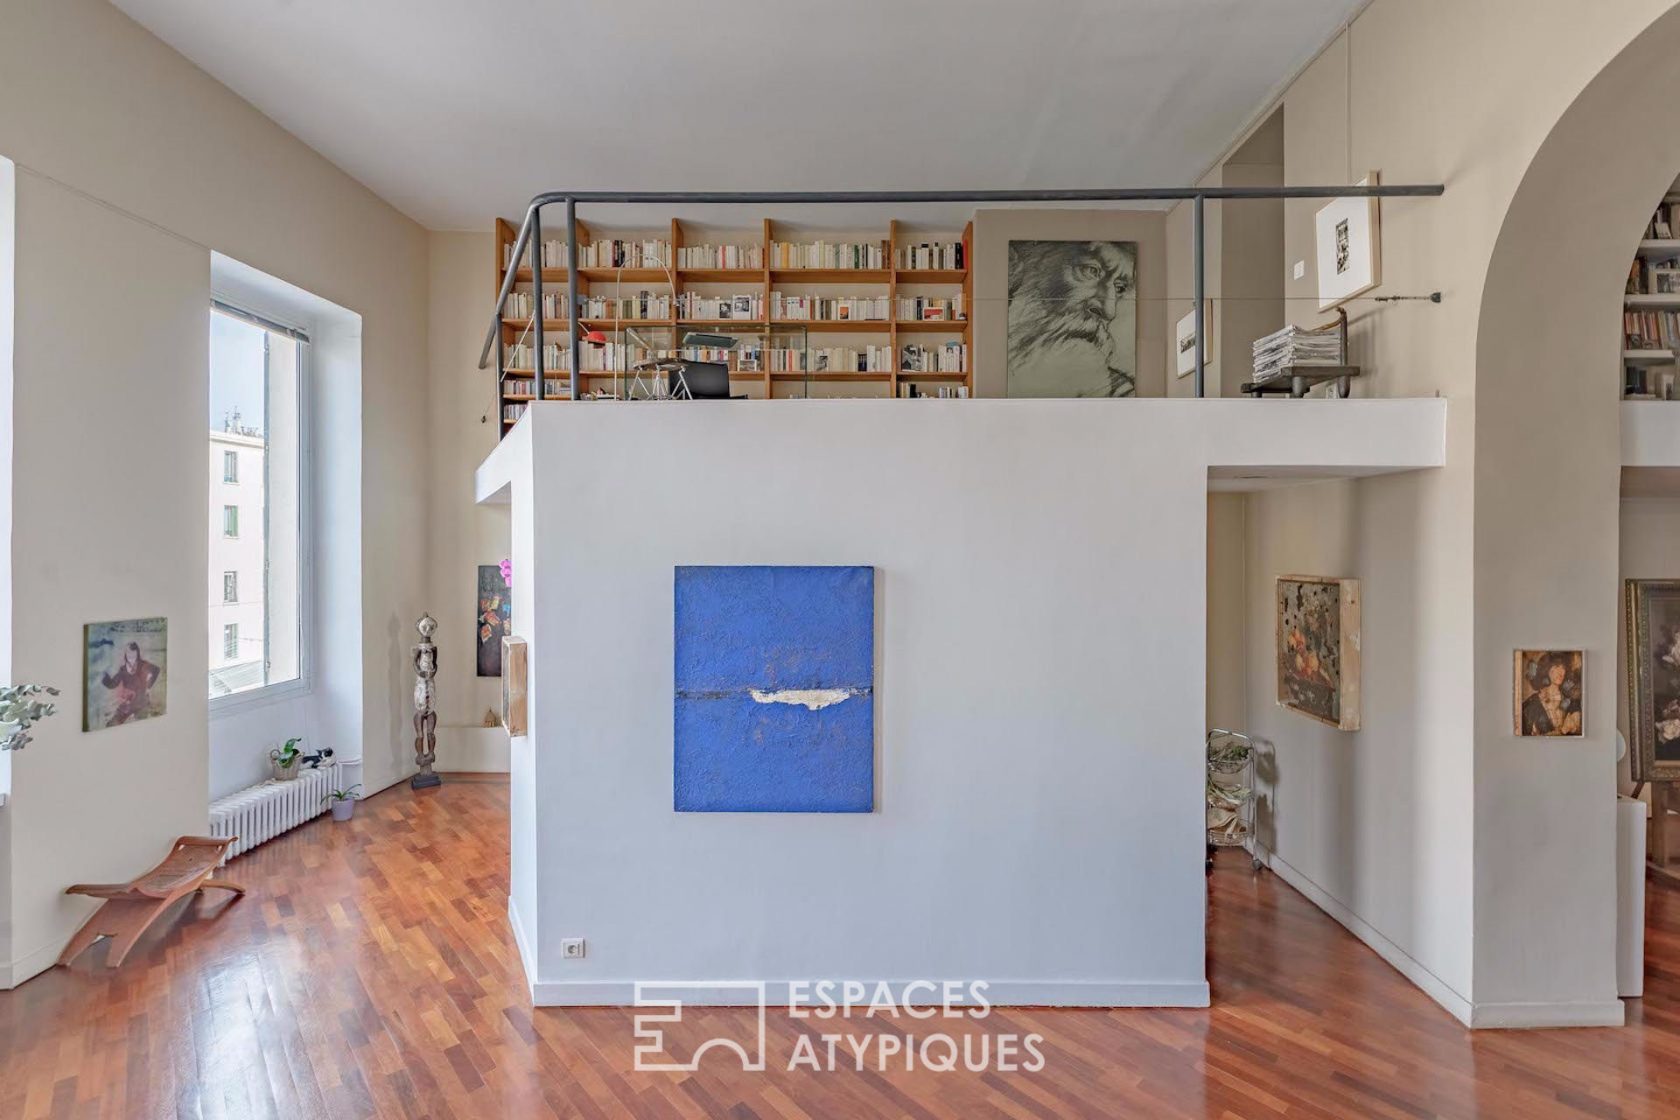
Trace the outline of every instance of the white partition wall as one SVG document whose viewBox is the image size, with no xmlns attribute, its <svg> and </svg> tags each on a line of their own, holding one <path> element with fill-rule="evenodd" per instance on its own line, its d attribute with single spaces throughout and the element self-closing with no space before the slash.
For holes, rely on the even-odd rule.
<svg viewBox="0 0 1680 1120">
<path fill-rule="evenodd" d="M 818 979 L 988 981 L 993 1002 L 1118 1005 L 1205 1003 L 1202 791 L 1206 497 L 1210 467 L 1256 474 L 1408 469 L 1440 463 L 1443 402 L 1330 402 L 1279 409 L 1244 401 L 846 401 L 731 404 L 723 402 L 535 407 L 480 470 L 480 496 L 512 495 L 515 629 L 530 641 L 530 735 L 514 743 L 513 911 L 535 1003 L 629 1003 L 636 980 L 772 982 Z M 673 569 L 682 564 L 869 565 L 876 567 L 876 811 L 864 814 L 683 814 L 672 811 Z M 562 957 L 565 938 L 586 938 L 584 959 Z"/>
</svg>

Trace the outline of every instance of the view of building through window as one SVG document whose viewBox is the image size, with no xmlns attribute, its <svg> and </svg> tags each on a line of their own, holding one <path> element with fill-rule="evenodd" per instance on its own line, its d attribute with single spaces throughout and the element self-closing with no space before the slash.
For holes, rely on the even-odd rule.
<svg viewBox="0 0 1680 1120">
<path fill-rule="evenodd" d="M 210 492 L 209 696 L 215 698 L 296 679 L 301 673 L 301 628 L 300 385 L 304 344 L 287 335 L 219 311 L 210 316 L 209 472 Z"/>
</svg>

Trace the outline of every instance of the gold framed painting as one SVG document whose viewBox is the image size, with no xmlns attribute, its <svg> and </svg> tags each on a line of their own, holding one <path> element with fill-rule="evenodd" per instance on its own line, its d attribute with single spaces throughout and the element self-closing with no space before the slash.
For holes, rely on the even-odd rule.
<svg viewBox="0 0 1680 1120">
<path fill-rule="evenodd" d="M 1518 737 L 1582 737 L 1584 733 L 1584 652 L 1579 650 L 1519 650 L 1514 655 L 1513 729 Z"/>
<path fill-rule="evenodd" d="M 1626 580 L 1624 596 L 1630 766 L 1634 781 L 1680 781 L 1680 580 L 1634 580 Z"/>
<path fill-rule="evenodd" d="M 1357 579 L 1291 575 L 1276 579 L 1277 629 L 1277 704 L 1343 731 L 1360 729 L 1360 585 Z"/>
</svg>

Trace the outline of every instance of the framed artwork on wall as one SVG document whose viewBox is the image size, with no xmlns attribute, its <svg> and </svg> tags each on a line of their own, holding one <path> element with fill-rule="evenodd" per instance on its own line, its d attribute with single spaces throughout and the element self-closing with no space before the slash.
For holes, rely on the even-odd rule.
<svg viewBox="0 0 1680 1120">
<path fill-rule="evenodd" d="M 673 809 L 678 812 L 870 813 L 874 808 L 874 568 L 865 566 L 677 566 L 674 575 Z"/>
<path fill-rule="evenodd" d="M 1175 367 L 1177 376 L 1182 377 L 1191 374 L 1195 370 L 1196 347 L 1195 314 L 1193 310 L 1183 316 L 1177 323 L 1175 334 Z M 1206 300 L 1204 311 L 1204 326 L 1208 341 L 1204 347 L 1207 365 L 1213 365 L 1213 343 L 1214 319 L 1211 300 Z"/>
<path fill-rule="evenodd" d="M 1007 395 L 1011 397 L 1127 397 L 1136 395 L 1137 290 L 1138 244 L 1134 241 L 1087 241 L 1021 240 L 1008 242 Z"/>
<path fill-rule="evenodd" d="M 1381 284 L 1380 206 L 1377 198 L 1337 198 L 1319 210 L 1315 217 L 1315 254 L 1319 311 L 1327 311 Z M 1379 172 L 1372 171 L 1356 185 L 1379 185 Z"/>
<path fill-rule="evenodd" d="M 1358 580 L 1315 576 L 1284 576 L 1277 579 L 1277 703 L 1340 730 L 1360 729 L 1360 593 Z"/>
<path fill-rule="evenodd" d="M 519 736 L 527 734 L 527 648 L 524 639 L 512 635 L 502 638 L 502 713 L 501 722 L 510 735 Z"/>
<path fill-rule="evenodd" d="M 479 565 L 477 569 L 476 674 L 481 677 L 496 677 L 502 675 L 502 639 L 508 633 L 511 609 L 508 588 L 500 565 Z"/>
<path fill-rule="evenodd" d="M 165 715 L 167 686 L 167 620 L 161 617 L 85 624 L 84 629 L 85 669 L 83 731 L 93 731 Z"/>
<path fill-rule="evenodd" d="M 1624 599 L 1628 694 L 1628 732 L 1632 778 L 1640 782 L 1680 780 L 1680 580 L 1632 580 L 1626 580 Z"/>
<path fill-rule="evenodd" d="M 1520 737 L 1581 737 L 1584 733 L 1584 652 L 1579 650 L 1516 650 L 1514 656 L 1514 733 Z"/>
</svg>

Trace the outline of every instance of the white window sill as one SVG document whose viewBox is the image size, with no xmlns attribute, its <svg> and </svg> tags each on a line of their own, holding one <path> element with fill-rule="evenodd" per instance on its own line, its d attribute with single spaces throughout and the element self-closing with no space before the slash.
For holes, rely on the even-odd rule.
<svg viewBox="0 0 1680 1120">
<path fill-rule="evenodd" d="M 212 720 L 286 701 L 307 696 L 311 690 L 311 682 L 304 677 L 229 695 L 210 698 L 208 703 L 209 715 Z"/>
</svg>

